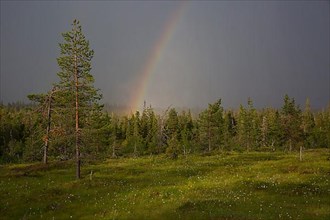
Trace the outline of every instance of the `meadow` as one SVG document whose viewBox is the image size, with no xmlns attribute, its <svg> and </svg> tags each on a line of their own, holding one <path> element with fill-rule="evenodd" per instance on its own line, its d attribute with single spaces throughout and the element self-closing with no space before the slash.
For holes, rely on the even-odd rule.
<svg viewBox="0 0 330 220">
<path fill-rule="evenodd" d="M 330 153 L 329 149 L 306 150 L 300 162 L 298 153 L 268 152 L 251 152 L 247 153 L 229 152 L 210 155 L 195 155 L 181 156 L 175 161 L 163 155 L 132 158 L 109 159 L 105 161 L 84 163 L 82 167 L 82 179 L 75 180 L 74 165 L 71 161 L 54 162 L 44 165 L 40 163 L 26 164 L 12 164 L 0 166 L 0 219 L 330 219 Z"/>
</svg>

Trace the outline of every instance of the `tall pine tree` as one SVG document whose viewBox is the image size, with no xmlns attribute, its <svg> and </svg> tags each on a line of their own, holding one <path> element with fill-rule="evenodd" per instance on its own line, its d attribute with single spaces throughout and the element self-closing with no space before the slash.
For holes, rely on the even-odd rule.
<svg viewBox="0 0 330 220">
<path fill-rule="evenodd" d="M 62 34 L 65 42 L 59 44 L 61 50 L 61 54 L 57 61 L 61 70 L 58 74 L 60 81 L 56 86 L 60 91 L 60 97 L 57 101 L 61 103 L 62 114 L 65 119 L 74 129 L 72 133 L 74 138 L 75 153 L 76 157 L 76 178 L 80 179 L 80 166 L 81 164 L 80 153 L 82 141 L 82 129 L 87 125 L 86 120 L 93 112 L 101 110 L 97 101 L 100 100 L 101 96 L 93 86 L 94 78 L 90 73 L 91 69 L 91 61 L 93 57 L 94 51 L 90 49 L 89 44 L 84 35 L 79 21 L 74 20 L 72 26 L 72 30 Z"/>
</svg>

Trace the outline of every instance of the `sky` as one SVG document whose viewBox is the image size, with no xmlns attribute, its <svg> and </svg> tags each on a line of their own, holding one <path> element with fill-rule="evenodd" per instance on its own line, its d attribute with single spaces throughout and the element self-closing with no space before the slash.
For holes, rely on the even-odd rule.
<svg viewBox="0 0 330 220">
<path fill-rule="evenodd" d="M 124 105 L 133 108 L 142 108 L 144 100 L 155 108 L 178 107 L 203 108 L 221 98 L 224 108 L 238 108 L 240 104 L 246 105 L 249 96 L 257 108 L 272 107 L 278 108 L 282 106 L 285 93 L 294 98 L 303 108 L 306 98 L 310 98 L 313 109 L 325 108 L 330 102 L 330 86 L 329 1 L 188 1 L 184 2 L 170 1 L 1 1 L 0 40 L 1 55 L 0 76 L 0 101 L 4 103 L 19 101 L 27 102 L 27 95 L 33 93 L 46 93 L 58 79 L 59 69 L 56 58 L 60 56 L 59 43 L 64 42 L 61 33 L 71 30 L 72 21 L 76 19 L 80 20 L 83 32 L 95 53 L 92 63 L 92 74 L 95 79 L 95 87 L 100 89 L 103 96 L 102 102 L 114 105 Z"/>
</svg>

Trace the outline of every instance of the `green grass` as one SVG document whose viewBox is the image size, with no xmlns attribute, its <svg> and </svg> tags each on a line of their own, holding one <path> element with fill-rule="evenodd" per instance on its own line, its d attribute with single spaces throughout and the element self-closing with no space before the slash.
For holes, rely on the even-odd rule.
<svg viewBox="0 0 330 220">
<path fill-rule="evenodd" d="M 322 149 L 305 152 L 303 162 L 299 161 L 298 154 L 270 153 L 253 152 L 249 153 L 230 153 L 207 156 L 191 155 L 174 160 L 168 159 L 163 156 L 146 157 L 134 159 L 125 158 L 109 160 L 103 163 L 83 166 L 81 180 L 74 180 L 74 166 L 72 162 L 54 162 L 46 166 L 39 163 L 10 165 L 0 166 L 0 219 L 149 219 L 302 219 L 330 219 L 330 157 L 329 150 Z M 89 176 L 93 170 L 92 180 Z"/>
</svg>

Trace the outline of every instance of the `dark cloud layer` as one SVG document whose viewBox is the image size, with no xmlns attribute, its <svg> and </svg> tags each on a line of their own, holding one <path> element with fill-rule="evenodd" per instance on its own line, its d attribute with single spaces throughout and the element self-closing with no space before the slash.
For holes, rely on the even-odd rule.
<svg viewBox="0 0 330 220">
<path fill-rule="evenodd" d="M 311 100 L 314 108 L 324 108 L 329 102 L 329 46 L 329 1 L 254 1 L 240 2 L 219 1 L 201 2 L 187 2 L 172 36 L 165 46 L 160 59 L 150 80 L 146 92 L 147 102 L 155 106 L 164 107 L 171 105 L 183 107 L 200 107 L 219 98 L 223 99 L 224 106 L 237 108 L 240 103 L 246 103 L 247 97 L 251 97 L 257 107 L 273 106 L 278 108 L 282 103 L 283 95 L 287 93 L 295 98 L 302 106 L 308 96 Z M 127 105 L 134 90 L 140 73 L 147 61 L 152 48 L 159 38 L 170 15 L 180 5 L 176 2 L 160 2 L 140 1 L 134 2 L 90 1 L 57 2 L 49 1 L 1 1 L 1 101 L 6 103 L 19 100 L 26 101 L 26 95 L 30 93 L 46 92 L 57 79 L 56 74 L 58 70 L 56 59 L 59 55 L 58 43 L 62 41 L 60 33 L 68 31 L 73 18 L 79 19 L 95 53 L 93 61 L 93 74 L 96 80 L 96 87 L 100 88 L 104 95 L 104 102 Z"/>
</svg>

